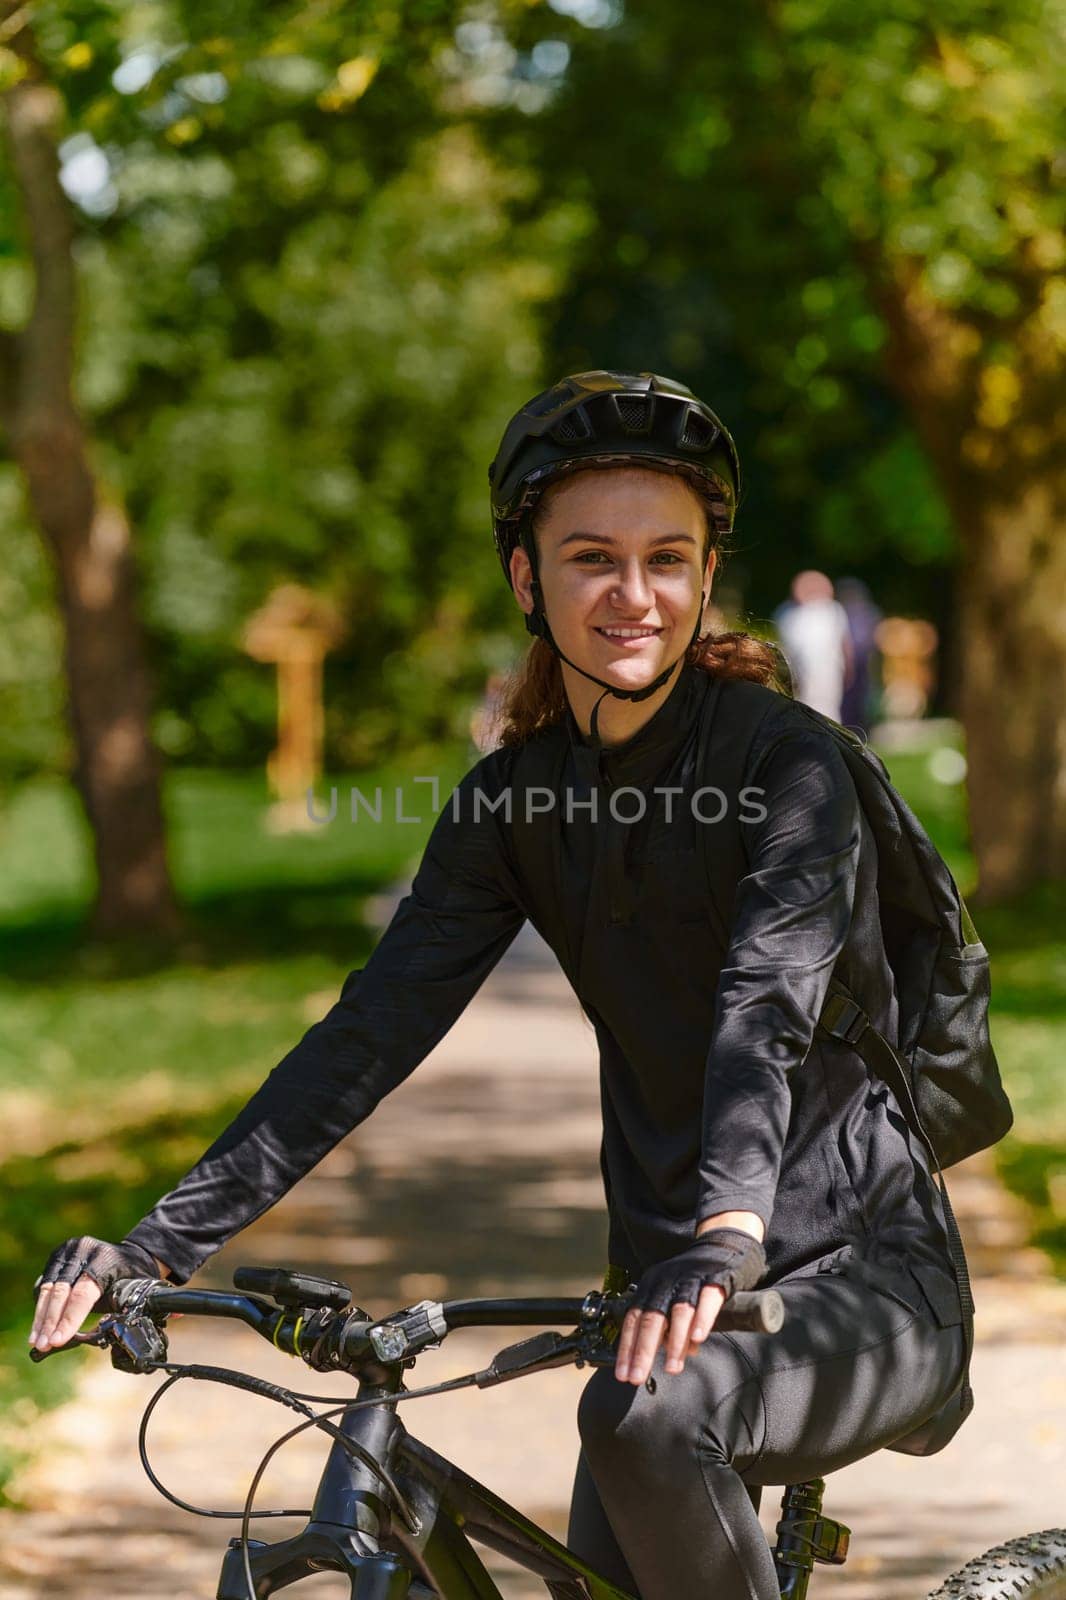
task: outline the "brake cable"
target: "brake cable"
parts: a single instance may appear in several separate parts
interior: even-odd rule
[[[306,1419],[294,1432],[319,1425],[348,1452],[376,1475],[395,1499],[408,1525],[417,1525],[417,1518],[389,1472],[367,1451],[328,1421],[330,1417],[390,1400],[420,1396],[435,1391],[405,1391],[402,1395],[346,1402],[324,1413],[313,1413],[305,1402],[327,1403],[335,1400],[335,1396],[298,1394],[283,1387],[230,1369],[163,1362],[146,1364],[145,1371],[165,1371],[170,1375],[152,1397],[143,1412],[138,1434],[138,1447],[141,1464],[151,1483],[167,1500],[191,1514],[217,1519],[243,1519],[247,1512],[197,1507],[173,1494],[156,1475],[148,1458],[146,1438],[150,1416],[167,1391],[184,1378],[218,1383],[241,1389],[303,1413]],[[255,1511],[255,1517],[279,1517],[310,1514],[309,1508]],[[288,1433],[279,1443],[293,1435]]]
[[[240,1547],[249,1600],[256,1600],[249,1546],[251,1519],[311,1515],[307,1508],[254,1511],[254,1496],[269,1463],[285,1443],[313,1426],[329,1434],[346,1452],[374,1474],[387,1489],[409,1530],[417,1536],[422,1523],[387,1469],[329,1419],[361,1410],[441,1395],[479,1385],[483,1387],[490,1371],[495,1384],[538,1370],[537,1365],[517,1365],[500,1372],[494,1366],[433,1385],[341,1403],[322,1413],[314,1413],[307,1402],[327,1403],[335,1397],[299,1392],[231,1369],[148,1360],[140,1370],[166,1372],[169,1376],[149,1401],[143,1413],[138,1434],[138,1448],[141,1465],[153,1487],[167,1500],[188,1513],[215,1519],[241,1519]],[[241,1512],[197,1507],[170,1492],[155,1473],[148,1458],[146,1438],[149,1419],[166,1392],[184,1378],[221,1383],[266,1398],[304,1414],[304,1420],[274,1441],[261,1458],[251,1481]],[[577,1350],[573,1350],[579,1365],[585,1364]]]
[[[313,1413],[304,1402],[326,1403],[335,1397],[300,1393],[229,1369],[162,1362],[146,1364],[144,1371],[165,1371],[170,1375],[147,1403],[137,1436],[140,1462],[150,1482],[164,1498],[186,1512],[210,1518],[241,1519],[240,1547],[245,1580],[250,1600],[256,1600],[249,1548],[251,1518],[311,1515],[309,1509],[253,1511],[254,1497],[267,1466],[281,1447],[306,1429],[317,1426],[332,1436],[347,1452],[373,1472],[390,1492],[411,1532],[418,1535],[422,1523],[387,1469],[328,1419],[365,1408],[442,1394],[476,1385],[479,1374],[470,1374],[416,1390],[402,1390],[395,1394],[346,1402],[323,1413]],[[165,1393],[183,1378],[227,1384],[307,1413],[305,1419],[273,1442],[264,1454],[253,1476],[241,1512],[197,1507],[170,1492],[155,1473],[148,1458],[146,1439],[149,1418]]]
[[[275,1454],[285,1443],[310,1427],[317,1425],[333,1435],[384,1482],[396,1498],[410,1531],[417,1536],[422,1528],[421,1521],[402,1495],[388,1473],[370,1456],[327,1420],[331,1416],[348,1413],[373,1406],[396,1405],[411,1399],[429,1397],[475,1386],[485,1373],[479,1371],[416,1390],[402,1390],[393,1394],[359,1400],[335,1408],[331,1411],[311,1416],[274,1441],[261,1460],[250,1484],[243,1511],[240,1540],[243,1569],[249,1600],[257,1600],[254,1577],[251,1570],[249,1544],[250,1524],[255,1493],[266,1469]],[[507,1374],[512,1378],[524,1375],[520,1369]],[[202,1369],[205,1376],[214,1369]]]
[[[155,1472],[149,1460],[147,1442],[147,1429],[152,1414],[167,1392],[183,1378],[199,1376],[195,1372],[183,1369],[173,1370],[167,1365],[152,1370],[167,1370],[172,1373],[150,1398],[142,1415],[138,1432],[138,1449],[141,1466],[153,1487],[167,1500],[185,1512],[202,1517],[220,1519],[236,1519],[242,1517],[243,1512],[199,1507],[183,1499],[169,1490]],[[261,1518],[310,1515],[310,1508],[260,1510],[254,1514]]]

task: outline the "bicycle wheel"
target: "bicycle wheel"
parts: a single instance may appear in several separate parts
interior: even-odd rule
[[[1019,1536],[985,1552],[954,1573],[930,1595],[929,1600],[1066,1600],[1066,1529],[1051,1530]]]

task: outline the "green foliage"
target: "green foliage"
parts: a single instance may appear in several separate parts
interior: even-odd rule
[[[539,320],[583,223],[580,208],[546,206],[522,223],[513,217],[531,183],[521,166],[495,160],[461,108],[444,104],[457,82],[438,61],[461,10],[456,4],[382,1],[359,8],[47,5],[34,18],[40,52],[65,101],[64,180],[75,202],[82,317],[77,386],[103,482],[126,501],[133,525],[160,702],[157,738],[171,757],[238,765],[263,755],[274,737],[274,673],[241,656],[240,627],[277,581],[297,579],[334,598],[349,629],[328,667],[328,749],[335,765],[370,761],[402,740],[456,733],[514,621],[514,608],[494,569],[483,484],[502,418],[540,378]],[[1,757],[15,771],[64,759],[55,725],[60,663],[53,644],[19,669],[24,697]],[[16,330],[28,313],[30,284],[20,218],[9,188],[0,241],[0,323]],[[32,598],[40,633],[56,632],[40,585]],[[48,695],[49,737],[35,736],[30,716]],[[13,506],[11,538],[24,544],[25,514]],[[0,592],[0,619],[23,599]]]
[[[951,322],[957,357],[969,363],[977,432],[956,437],[960,455],[980,465],[993,447],[988,435],[1013,424],[1021,399],[1019,338],[1049,387],[1027,424],[1037,451],[1054,404],[1050,385],[1066,339],[1062,277],[1063,187],[1052,182],[1052,156],[1061,141],[1063,0],[918,7],[909,0],[788,0],[772,7],[740,7],[729,18],[728,39],[699,0],[664,0],[653,7],[631,5],[619,25],[595,33],[559,25],[572,50],[571,65],[550,111],[511,134],[523,151],[533,139],[552,195],[569,194],[594,208],[596,218],[569,281],[553,333],[554,364],[565,371],[604,365],[669,370],[704,393],[735,428],[747,471],[733,580],[764,615],[778,602],[791,571],[814,560],[867,577],[882,604],[947,620],[956,533],[917,441],[905,370],[890,374],[884,284],[901,282]],[[522,43],[541,25],[536,7],[514,36]]]
[[[1060,0],[1016,0],[975,8],[952,0],[931,12],[905,3],[887,8],[829,0],[793,0],[778,12],[783,42],[793,73],[809,82],[805,135],[826,171],[824,198],[854,239],[875,241],[886,256],[920,262],[925,287],[938,304],[960,309],[993,345],[1002,340],[1036,282],[1024,283],[1026,253],[1032,245],[1059,257],[1062,201],[1049,183],[1054,131],[1061,108],[1065,11]]]
[[[230,665],[223,713],[212,669],[233,652],[239,625],[275,581],[294,577],[334,596],[348,624],[348,641],[329,668],[330,748],[343,763],[372,758],[396,733],[457,732],[454,694],[475,692],[486,665],[473,643],[479,624],[502,619],[505,596],[494,568],[479,487],[495,446],[500,414],[533,382],[538,350],[533,314],[556,282],[550,261],[560,242],[543,226],[521,237],[507,231],[508,184],[468,134],[455,129],[414,153],[410,169],[352,213],[322,210],[292,222],[277,259],[247,264],[239,281],[261,327],[254,349],[201,367],[179,406],[160,408],[131,458],[130,500],[153,565],[148,588],[148,616],[174,664],[173,698],[181,704],[188,751],[230,761],[242,755],[241,741],[203,740],[203,718],[250,708],[253,675],[272,691],[267,670]],[[266,694],[255,712],[261,745],[272,711]],[[404,668],[403,657],[420,663],[417,675]]]
[[[103,479],[126,498],[133,520],[159,695],[158,739],[171,758],[241,765],[272,741],[273,674],[240,654],[239,627],[278,579],[296,577],[332,595],[349,621],[349,635],[327,665],[328,743],[333,764],[372,760],[402,738],[455,732],[486,670],[523,638],[489,552],[482,480],[503,418],[550,371],[608,364],[673,370],[711,398],[737,431],[748,481],[729,581],[756,614],[770,614],[797,563],[814,560],[867,577],[885,608],[925,612],[947,627],[956,533],[906,408],[885,374],[890,332],[877,286],[900,273],[958,325],[982,429],[1007,428],[1019,407],[1018,340],[1054,355],[1064,340],[1060,195],[1049,180],[1060,97],[1062,0],[918,9],[907,0],[791,0],[731,17],[727,50],[698,0],[666,0],[653,8],[591,0],[551,7],[508,0],[472,10],[454,0],[375,0],[356,6],[52,3],[34,9],[40,53],[65,102],[64,178],[75,197],[83,312],[77,381]],[[18,623],[19,645],[0,660],[5,729],[0,765],[62,767],[58,637],[43,570],[29,574],[24,514],[0,484],[19,577],[0,587],[0,623]],[[20,326],[32,291],[18,206],[9,183],[0,206],[0,327]],[[0,51],[0,78],[20,63]]]
[[[850,568],[856,553],[856,528],[864,530],[862,564],[888,559],[897,567],[902,560],[906,569],[932,567],[940,571],[953,562],[957,553],[955,532],[927,460],[910,429],[900,428],[880,448],[872,444],[869,456],[857,465],[847,481],[831,483],[809,508],[811,531],[820,556],[838,568]],[[898,593],[897,598],[908,613],[914,609],[914,594]]]

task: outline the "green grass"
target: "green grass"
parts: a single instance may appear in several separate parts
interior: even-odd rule
[[[398,823],[384,803],[382,823],[349,822],[343,807],[330,825],[304,833],[278,835],[266,831],[267,798],[258,777],[179,772],[170,779],[167,796],[173,873],[188,914],[188,931],[174,951],[141,940],[115,949],[86,942],[83,930],[89,889],[87,840],[71,793],[55,782],[26,786],[0,822],[0,1000],[6,1020],[0,1044],[0,1109],[12,1109],[17,1123],[35,1101],[70,1114],[99,1104],[99,1082],[128,1093],[216,1084],[220,1074],[243,1074],[257,1065],[263,1071],[325,1007],[320,996],[366,959],[374,941],[363,920],[364,900],[404,869],[421,849],[434,818],[427,793],[399,769],[364,776],[357,785],[368,796],[379,783],[388,798],[402,784],[408,816],[425,796],[420,823]],[[462,755],[452,752],[439,762],[442,797],[463,770]]]
[[[993,1039],[1015,1115],[1014,1129],[996,1148],[997,1168],[1003,1180],[1031,1209],[1033,1242],[1048,1252],[1058,1276],[1066,1276],[1066,1075],[1066,895],[1061,889],[1034,893],[1015,906],[980,911],[977,918],[979,930],[992,955]]]

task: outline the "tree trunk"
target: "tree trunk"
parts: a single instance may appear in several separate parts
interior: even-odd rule
[[[999,903],[1034,885],[1066,879],[1066,480],[1021,485],[1016,500],[1007,505],[992,499],[996,486],[989,482],[984,506],[974,509],[961,578],[963,694],[962,713],[967,736],[970,827],[979,867],[979,900]]]
[[[53,560],[64,624],[68,714],[75,755],[73,776],[91,828],[98,879],[92,930],[102,938],[131,933],[172,934],[181,925],[167,865],[160,762],[150,734],[150,680],[135,599],[135,575],[128,524],[120,508],[105,499],[94,480],[84,430],[73,399],[71,383],[76,331],[76,295],[72,217],[59,181],[56,143],[62,105],[56,89],[42,79],[25,21],[7,42],[24,63],[24,77],[3,95],[10,154],[35,274],[35,305],[24,332],[4,341],[3,415],[13,451],[24,476],[30,505]]]
[[[969,816],[981,903],[1000,903],[1040,884],[1066,881],[1066,470],[1054,430],[1057,375],[1035,318],[1008,331],[1016,364],[1006,370],[1001,404],[989,407],[982,337],[978,331],[924,294],[916,266],[900,262],[888,270],[868,252],[864,261],[872,292],[889,329],[888,374],[912,417],[945,493],[960,539],[961,713],[967,743]],[[1042,286],[1023,264],[1018,281],[1029,306],[1039,305]]]

